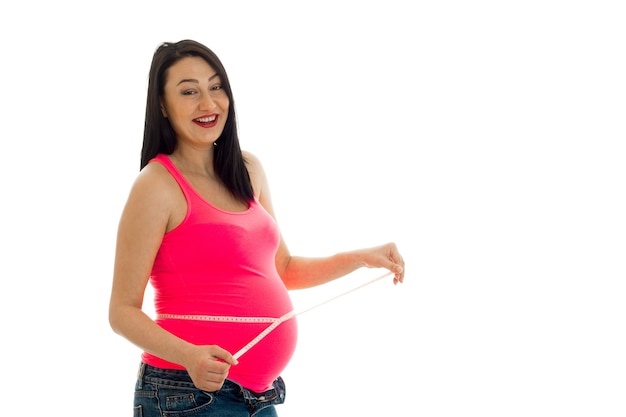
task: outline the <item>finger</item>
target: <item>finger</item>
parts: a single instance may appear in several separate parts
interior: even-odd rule
[[[225,379],[225,377],[223,378],[212,380],[208,379],[204,381],[200,384],[201,386],[200,388],[206,391],[211,392],[217,391],[221,389],[224,383]]]
[[[218,359],[211,359],[209,365],[205,371],[209,374],[221,375],[225,375],[227,374],[229,370],[231,365],[230,364]]]
[[[394,283],[395,284],[403,282],[404,278],[404,268],[405,264],[403,259],[394,243],[392,246],[392,250],[389,256],[390,260],[395,264],[392,270],[395,274]]]
[[[224,349],[218,347],[212,352],[213,354],[214,359],[222,361],[230,365],[237,365],[238,361],[231,353]]]

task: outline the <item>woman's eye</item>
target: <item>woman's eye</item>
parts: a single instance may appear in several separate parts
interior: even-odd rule
[[[213,86],[212,85],[211,90],[216,91],[220,90],[222,89],[222,85],[220,84],[218,84]]]
[[[191,95],[195,94],[195,91],[193,90],[186,90],[181,93],[184,95]]]

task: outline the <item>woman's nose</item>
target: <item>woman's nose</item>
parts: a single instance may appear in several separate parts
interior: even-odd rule
[[[213,97],[212,98],[210,94],[203,94],[201,98],[201,100],[199,104],[201,110],[212,110],[216,107],[216,103]]]

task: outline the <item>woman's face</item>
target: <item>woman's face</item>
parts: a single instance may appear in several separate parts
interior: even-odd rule
[[[229,99],[215,70],[203,59],[199,57],[187,57],[180,60],[169,68],[166,74],[166,79],[163,96],[161,100],[161,107],[163,114],[169,121],[176,134],[178,141],[196,146],[205,146],[212,145],[220,136],[224,128],[228,115]]]

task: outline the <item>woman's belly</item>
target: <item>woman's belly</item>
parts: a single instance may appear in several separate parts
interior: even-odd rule
[[[261,392],[267,389],[277,377],[281,374],[288,364],[295,351],[297,340],[297,319],[293,317],[283,322],[244,353],[238,360],[238,364],[231,367],[228,378],[255,392]],[[173,334],[195,345],[217,345],[234,354],[245,346],[267,328],[272,323],[244,322],[223,322],[199,320],[177,319],[168,318],[156,320],[159,325]],[[141,359],[146,363],[156,367],[172,369],[184,369],[183,367],[144,352]]]

